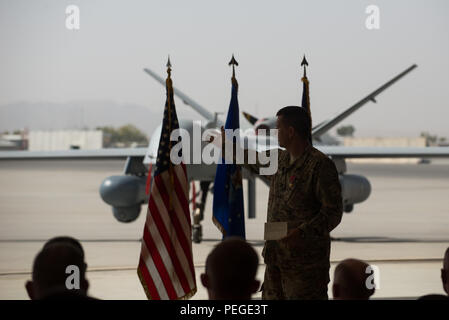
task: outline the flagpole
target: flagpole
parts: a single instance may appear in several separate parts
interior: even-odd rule
[[[165,104],[160,140],[154,175],[148,203],[147,217],[145,223],[141,245],[141,250],[137,272],[143,288],[148,299],[154,300],[167,299],[171,300],[178,299],[187,299],[193,296],[197,290],[191,240],[191,230],[190,209],[188,203],[188,178],[184,162],[176,165],[170,160],[170,156],[172,144],[170,137],[171,131],[179,128],[173,96],[173,88],[171,76],[171,67],[170,58],[168,58],[167,67],[166,92],[167,100]],[[179,223],[180,219],[186,223]]]
[[[311,144],[312,142],[311,132],[312,128],[312,120],[310,104],[309,85],[309,83],[306,72],[306,67],[308,66],[308,62],[305,57],[305,54],[301,63],[301,66],[303,66],[303,78],[302,76],[301,80],[303,83],[302,107],[305,108],[309,116],[310,120],[310,133],[309,135],[310,141]]]
[[[235,75],[235,66],[238,66],[238,62],[235,60],[234,55],[233,53],[230,63],[229,61],[229,65],[232,65],[232,72],[233,70],[232,77],[232,84],[234,84],[238,89],[238,85]]]

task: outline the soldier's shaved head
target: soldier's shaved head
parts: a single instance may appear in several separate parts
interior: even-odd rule
[[[208,290],[209,298],[213,300],[218,299],[229,299],[233,300],[250,299],[252,294],[256,292],[259,286],[259,282],[255,278],[258,266],[259,259],[256,252],[245,240],[238,238],[228,238],[216,246],[208,256],[206,262],[206,272],[200,276],[203,284]]]
[[[48,246],[60,243],[71,245],[80,250],[83,260],[84,258],[84,250],[80,242],[76,239],[72,237],[68,236],[58,236],[53,238],[52,238],[45,243],[43,247],[44,248],[48,247]]]
[[[441,277],[444,291],[449,295],[449,247],[448,247],[445,252],[443,260],[443,267],[441,270]]]
[[[299,136],[306,140],[311,139],[310,135],[311,131],[310,122],[310,116],[307,112],[305,108],[298,106],[287,106],[282,108],[277,112],[276,116],[281,117],[285,125],[293,128]]]
[[[80,287],[76,293],[82,295],[86,295],[88,286],[88,282],[85,278],[86,265],[84,261],[84,256],[81,250],[74,245],[62,242],[53,242],[55,243],[45,245],[43,249],[39,252],[34,261],[32,272],[32,281],[26,282],[26,288],[30,298],[34,300],[46,298],[50,295],[57,293],[61,293],[68,290],[66,287],[66,281],[69,275],[66,272],[68,266],[74,266],[78,267],[79,273],[79,279]]]
[[[366,262],[355,259],[346,259],[336,266],[334,273],[334,280],[332,289],[334,299],[349,300],[367,300],[374,292],[374,288],[369,290],[366,284],[367,277],[371,275],[367,273],[367,269],[369,266]]]

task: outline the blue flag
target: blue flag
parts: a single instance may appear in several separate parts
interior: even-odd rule
[[[244,210],[242,182],[242,169],[239,165],[233,164],[225,164],[222,154],[222,163],[217,165],[217,169],[214,184],[213,213],[213,221],[223,234],[223,239],[230,236],[238,236],[245,239]],[[239,129],[239,110],[237,94],[238,90],[238,84],[234,76],[232,79],[232,94],[226,122],[225,129]]]

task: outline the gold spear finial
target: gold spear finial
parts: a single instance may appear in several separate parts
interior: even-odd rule
[[[230,63],[229,61],[229,65],[232,65],[233,72],[232,79],[233,83],[235,81],[236,83],[235,72],[235,66],[238,66],[238,62],[235,60],[234,55],[233,53]]]
[[[166,63],[168,76],[170,79],[171,71],[171,66],[170,57],[168,54],[168,58],[167,65]]]
[[[309,66],[304,54],[301,64],[302,65],[304,69],[304,74],[301,80],[303,83],[303,88],[302,105],[306,110],[309,116],[310,120],[310,128],[312,128],[312,120],[310,104],[309,87],[309,82],[306,73],[306,67]],[[312,143],[312,136],[310,131],[310,137],[309,135],[310,143]]]
[[[305,57],[305,54],[303,57],[302,63],[301,61],[301,66],[304,66],[304,77],[306,77],[306,66],[308,66],[308,63]]]

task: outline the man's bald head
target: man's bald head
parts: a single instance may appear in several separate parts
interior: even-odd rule
[[[27,282],[26,287],[31,299],[41,299],[47,296],[55,293],[67,291],[66,285],[66,281],[69,276],[66,272],[68,266],[76,266],[79,271],[79,278],[80,288],[78,293],[85,295],[87,290],[88,284],[85,278],[86,265],[84,261],[83,252],[74,246],[63,243],[53,243],[45,246],[38,254],[34,260],[32,274],[32,281]]]
[[[367,277],[371,275],[367,273],[367,269],[369,266],[366,262],[355,259],[347,259],[338,264],[334,272],[333,293],[334,299],[353,300],[359,300],[357,299],[367,300],[374,293],[374,289],[368,289],[366,283]]]
[[[208,289],[210,299],[250,299],[252,293],[256,292],[259,286],[259,282],[255,278],[257,271],[259,258],[256,252],[245,240],[238,238],[228,238],[216,246],[208,256],[206,262],[206,273],[201,275],[202,284]]]
[[[64,244],[71,245],[80,250],[83,260],[85,255],[84,250],[80,242],[76,239],[72,237],[68,236],[58,236],[53,238],[52,238],[45,243],[43,247],[44,248],[45,248],[51,245],[58,244]]]
[[[449,295],[449,247],[448,247],[445,252],[443,260],[443,267],[441,270],[441,277],[444,291]]]

